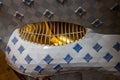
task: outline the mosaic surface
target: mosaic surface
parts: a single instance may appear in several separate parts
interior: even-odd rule
[[[65,0],[65,2],[60,2],[64,0],[34,0],[34,3],[29,6],[23,3],[22,0],[1,0],[2,2],[2,6],[0,2],[0,49],[6,50],[5,49],[6,43],[7,43],[9,38],[13,31],[14,30],[19,27],[28,23],[39,22],[48,20],[53,21],[62,21],[75,23],[80,24],[86,27],[86,28],[90,28],[95,32],[105,34],[120,34],[120,7],[119,9],[120,4],[119,0],[111,0],[107,1],[103,0]],[[104,60],[106,60],[106,62],[110,62],[114,57],[111,52],[107,52],[103,57]],[[104,48],[98,43],[97,43],[92,47],[96,52],[100,52],[99,51]],[[83,59],[87,61],[85,62],[91,62],[93,58],[90,53],[87,53],[84,57]],[[64,58],[63,60],[67,62],[65,63],[70,63],[73,59],[73,57],[69,54],[67,54]],[[21,20],[18,19],[20,18],[15,18],[14,15],[16,11],[18,11],[24,15],[23,19]],[[53,58],[49,55],[47,55],[44,59],[44,61],[48,64],[52,62],[53,60]],[[45,13],[46,9],[54,13],[51,17],[52,18],[46,18],[48,17],[44,16],[44,11]],[[119,52],[120,48],[120,46],[119,48],[120,43],[116,42],[112,48],[113,49],[118,52]],[[30,55],[27,55],[25,59],[26,63],[31,63],[32,59]],[[76,44],[77,47],[73,48],[78,52],[82,49],[82,45],[80,48],[80,46]],[[114,67],[115,69],[119,71],[120,69],[120,63],[117,63]],[[38,66],[34,69],[40,72],[43,69],[39,66]],[[21,52],[20,53],[24,52],[24,48],[22,46],[17,50]],[[12,41],[14,45],[18,42],[17,38],[14,38]],[[14,55],[11,59],[13,62],[13,63],[17,61],[17,59]],[[81,8],[76,15],[75,11],[80,7],[85,10],[81,10]],[[60,65],[57,65],[53,68],[59,70],[56,68],[62,69]],[[20,66],[20,70],[24,72],[25,70],[23,66]],[[8,47],[7,49],[8,53],[12,50]],[[116,4],[117,4],[117,7],[113,8]],[[50,15],[49,11],[48,13],[47,15]],[[81,14],[83,15],[78,15]],[[2,41],[1,39],[2,37]]]
[[[3,39],[5,41],[2,41],[6,44],[13,30],[19,27],[28,23],[38,22],[43,21],[49,20],[54,21],[62,21],[76,23],[80,24],[88,28],[90,28],[94,30],[94,32],[110,34],[120,34],[120,23],[119,25],[120,19],[119,6],[112,11],[111,10],[112,6],[113,8],[115,4],[117,4],[119,5],[119,0],[110,0],[105,3],[105,1],[103,0],[64,0],[66,1],[60,0],[34,0],[34,3],[33,3],[29,6],[25,4],[21,1],[23,0],[1,0],[2,2],[2,4],[0,10],[0,35]],[[17,11],[23,14],[24,16],[25,17],[21,21],[13,16],[14,15],[16,11]],[[42,14],[47,10],[45,9],[47,9],[54,13],[52,17],[49,19]],[[95,21],[97,19],[98,19],[104,23],[98,27],[95,26],[91,24],[91,23]],[[81,14],[85,11],[85,13],[81,16],[77,15],[75,12],[80,6],[82,9],[78,10],[78,13]],[[50,15],[49,11],[47,15]],[[96,23],[99,25],[99,22]],[[5,46],[1,46],[2,48]],[[1,45],[3,44],[1,43],[0,43]],[[83,8],[84,10],[82,10]]]
[[[36,44],[32,42],[28,42],[27,40],[22,39],[19,35],[19,29],[16,29],[10,38],[8,44],[6,48],[6,58],[10,66],[15,70],[23,74],[29,75],[33,77],[37,77],[47,75],[53,75],[59,73],[63,72],[76,71],[81,69],[82,68],[86,68],[88,69],[92,67],[95,68],[97,67],[98,69],[96,70],[101,71],[102,68],[104,71],[108,71],[112,73],[112,72],[117,73],[119,74],[120,68],[120,58],[119,60],[120,54],[120,36],[118,35],[105,35],[88,32],[87,32],[86,36],[82,39],[73,43],[68,43],[70,44],[55,46],[51,45],[47,46],[49,45]]]

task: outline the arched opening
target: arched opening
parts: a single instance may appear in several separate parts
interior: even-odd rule
[[[62,22],[48,21],[50,22],[43,22],[37,23],[27,24],[27,25],[20,28],[19,31],[20,37],[24,40],[25,40],[39,44],[50,45],[54,45],[56,46],[68,44],[76,41],[77,40],[81,39],[85,36],[86,32],[86,30],[83,26],[75,24],[70,23]]]

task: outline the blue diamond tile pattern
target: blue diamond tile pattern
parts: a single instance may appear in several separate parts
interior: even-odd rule
[[[119,72],[120,70],[120,62],[116,64],[118,65],[115,66],[115,70],[116,68]]]
[[[97,27],[101,26],[103,23],[103,22],[98,19],[97,19],[91,23],[93,25]]]
[[[63,69],[63,67],[59,64],[57,64],[54,68],[54,70],[59,71]]]
[[[44,69],[40,66],[36,66],[36,67],[37,68],[33,69],[39,73],[42,73],[40,72]]]
[[[14,62],[14,65],[17,60],[17,58],[13,55],[11,61],[12,59],[13,64]]]
[[[29,6],[35,1],[33,0],[23,0],[24,3]]]
[[[9,54],[11,50],[11,49],[8,45],[6,48],[7,53]]]
[[[21,45],[18,49],[19,52],[21,53],[25,50],[23,46]]]
[[[47,9],[46,9],[44,13],[42,14],[48,18],[51,18],[53,16],[53,12]]]
[[[88,62],[93,58],[89,53],[85,55],[84,59]]]
[[[13,44],[15,45],[18,41],[18,40],[15,36],[12,40]]]
[[[82,46],[77,43],[73,48],[78,54],[79,52],[82,48]]]
[[[109,53],[107,53],[104,57],[104,59],[108,62],[114,57]]]
[[[48,64],[54,59],[49,55],[47,55],[44,59],[44,61]]]
[[[117,42],[113,47],[118,53],[120,50],[120,43]]]
[[[120,7],[118,3],[115,3],[110,9],[110,10],[115,11],[119,11],[120,9]],[[120,0],[115,0],[118,1]]]
[[[25,59],[25,61],[29,64],[32,60],[32,59],[28,54]]]
[[[81,16],[86,12],[82,7],[78,7],[75,11],[75,13],[79,15],[80,16]]]
[[[100,44],[96,43],[93,47],[93,49],[97,52],[99,52],[102,47]]]
[[[71,63],[69,62],[74,58],[68,54],[64,59],[67,63]]]
[[[25,70],[24,66],[20,65],[19,70],[24,73],[26,69]]]

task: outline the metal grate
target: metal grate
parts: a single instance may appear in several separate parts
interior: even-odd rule
[[[56,46],[68,44],[76,41],[77,40],[78,40],[84,37],[86,33],[86,29],[82,26],[76,24],[61,22],[42,22],[38,23],[28,24],[27,25],[20,28],[19,31],[20,37],[24,40],[25,40],[39,44],[50,45],[56,45]]]

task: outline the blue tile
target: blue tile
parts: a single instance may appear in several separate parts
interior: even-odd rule
[[[120,43],[118,42],[112,47],[118,52],[120,51]]]
[[[118,63],[117,64],[114,68],[118,70],[119,72],[120,70],[120,62]]]
[[[99,52],[102,47],[100,44],[96,43],[93,47],[93,49],[97,52]]]
[[[21,45],[18,49],[19,52],[21,53],[25,50],[23,46]]]
[[[20,65],[19,70],[23,72],[24,73],[26,69],[25,70],[24,66]]]
[[[25,61],[29,64],[32,60],[32,59],[28,54],[25,59]]]
[[[27,5],[29,6],[34,3],[34,0],[24,0],[23,2]]]
[[[84,59],[88,62],[93,58],[89,53],[85,55]]]
[[[59,64],[57,64],[54,68],[54,70],[59,71],[63,69],[63,67]]]
[[[40,66],[36,66],[36,67],[37,68],[33,69],[39,73],[42,73],[40,72],[44,69]]]
[[[120,11],[120,5],[118,3],[116,3],[109,9],[113,11]],[[117,0],[116,1],[117,1]],[[119,0],[118,1],[119,1]]]
[[[101,26],[103,23],[103,22],[98,19],[97,19],[91,23],[93,25],[97,27]]]
[[[44,61],[48,64],[54,59],[49,55],[47,55],[44,59]]]
[[[13,44],[15,45],[18,41],[18,40],[15,36],[12,40]]]
[[[9,54],[11,50],[11,49],[8,45],[6,48],[6,52]]]
[[[70,62],[73,58],[68,54],[64,59],[67,63],[71,63]]]
[[[24,15],[17,11],[16,11],[14,15],[17,19],[22,20],[24,17]]]
[[[45,17],[50,18],[53,16],[53,12],[47,9],[46,9],[44,13],[43,14]]]
[[[81,16],[86,12],[85,9],[81,8],[83,7],[78,7],[75,11],[76,14],[80,16]]]
[[[13,64],[14,62],[14,65],[17,60],[17,58],[13,55],[11,61],[12,59]]]
[[[109,53],[107,53],[104,57],[104,59],[108,62],[114,57]]]
[[[78,54],[79,52],[82,48],[82,46],[81,46],[77,43],[73,48]]]

